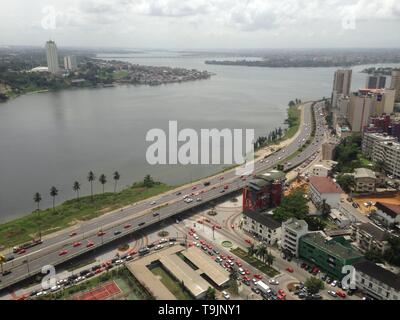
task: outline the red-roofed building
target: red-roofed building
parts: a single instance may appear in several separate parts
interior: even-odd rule
[[[328,205],[332,208],[338,208],[340,203],[341,195],[344,193],[340,186],[333,181],[330,177],[324,177],[312,176],[309,183],[310,187],[309,190],[309,194],[310,198],[314,204],[318,207],[323,203],[324,199]]]

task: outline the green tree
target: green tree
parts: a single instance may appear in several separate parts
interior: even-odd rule
[[[149,188],[153,187],[155,183],[153,179],[150,175],[146,175],[143,182],[144,187]]]
[[[264,244],[260,244],[257,248],[256,251],[256,255],[264,262],[265,262],[265,258],[268,251],[266,246]]]
[[[309,212],[308,201],[305,197],[305,191],[301,189],[293,192],[289,196],[284,197],[279,207],[276,208],[273,215],[273,218],[278,221],[282,222],[294,217],[298,219],[303,219],[307,216]]]
[[[115,183],[114,186],[114,193],[116,193],[117,189],[117,184],[120,179],[120,175],[118,171],[115,171],[113,177]]]
[[[256,250],[255,246],[252,242],[249,247],[248,246],[247,251],[249,256],[253,256],[255,254]]]
[[[57,188],[53,186],[54,187],[51,187],[50,191],[50,195],[53,199],[52,204],[53,202],[53,212],[55,212],[55,199],[58,194],[58,192],[59,192]]]
[[[101,174],[99,178],[99,182],[101,183],[102,187],[103,195],[104,193],[105,184],[107,183],[107,180],[106,175],[102,174]]]
[[[379,252],[375,250],[368,250],[364,255],[366,259],[375,263],[381,263],[383,262],[383,258],[380,252]]]
[[[88,175],[87,179],[90,183],[91,189],[91,199],[93,202],[93,182],[94,182],[96,178],[94,173],[92,172],[94,171],[90,171]]]
[[[79,193],[81,186],[79,182],[77,181],[75,181],[73,185],[73,189],[76,193],[77,197],[78,204],[79,202]]]
[[[37,211],[40,211],[40,202],[42,201],[42,197],[40,193],[35,193],[34,196],[34,201],[37,205]]]
[[[311,277],[307,279],[305,283],[305,287],[306,287],[309,293],[313,294],[317,294],[319,291],[324,289],[324,283],[323,281],[319,279],[314,277]]]
[[[355,183],[354,176],[349,174],[341,174],[337,176],[337,182],[346,193],[350,193],[351,192],[355,185]]]
[[[293,107],[297,104],[292,100],[291,100],[288,105],[289,107]]]
[[[275,257],[270,253],[272,252],[267,252],[266,257],[266,261],[265,259],[266,264],[270,267],[272,266],[275,259]]]
[[[210,287],[207,289],[206,296],[206,300],[216,300],[216,290],[214,288]]]

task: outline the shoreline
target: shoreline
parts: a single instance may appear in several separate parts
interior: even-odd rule
[[[167,192],[177,192],[194,184],[195,183],[202,183],[212,177],[217,177],[235,169],[237,166],[226,168],[206,177],[203,177],[197,180],[185,183],[181,185],[173,186],[160,183],[168,189],[168,190],[152,195],[149,197],[145,197],[133,203],[139,203],[159,196]],[[85,221],[96,219],[98,217],[106,215],[115,211],[115,207],[114,210],[108,210],[90,219],[86,220],[71,219],[65,227],[55,226],[42,231],[44,236],[48,236],[56,234],[57,232],[64,231],[71,227],[73,227]],[[296,133],[291,137],[278,142],[278,143],[260,148],[259,150],[255,151],[255,160],[259,159],[272,152],[270,148],[277,147],[283,147],[296,139],[299,133],[300,125],[298,125]],[[0,230],[8,225],[19,225],[20,221],[34,219],[34,217],[37,213],[37,211],[32,211],[31,213],[25,214],[18,218],[11,219],[0,223]],[[303,122],[304,106],[305,102],[296,106],[300,110],[299,119],[299,123]],[[56,208],[61,208],[71,202],[75,202],[76,198],[68,199],[56,206]],[[127,206],[120,203],[113,203],[112,206],[117,206],[117,209],[123,208]],[[132,186],[130,187],[121,189],[118,194],[125,192],[133,188]],[[41,209],[39,213],[51,212],[52,208]],[[31,234],[25,234],[21,237],[29,241],[28,237],[35,237]],[[98,208],[99,213],[103,211],[108,207]],[[15,240],[17,241],[9,241],[14,244],[18,244],[22,242]],[[95,194],[94,197],[100,197],[105,195],[99,194]],[[7,246],[4,248],[0,248],[0,252],[6,250]],[[90,197],[90,196],[82,196],[82,199],[86,199]],[[50,231],[47,234],[46,231]]]

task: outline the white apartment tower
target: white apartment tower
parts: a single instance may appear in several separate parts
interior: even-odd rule
[[[50,73],[54,74],[58,73],[60,69],[59,67],[58,52],[57,47],[55,42],[50,40],[46,44],[46,53],[48,69]]]

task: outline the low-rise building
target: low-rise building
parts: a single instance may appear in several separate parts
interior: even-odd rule
[[[330,177],[321,177],[313,176],[309,178],[310,182],[309,195],[313,203],[318,207],[322,205],[324,201],[332,208],[338,208],[340,203],[341,195],[344,193],[340,186],[335,183]]]
[[[377,178],[375,172],[369,169],[363,168],[358,168],[354,170],[354,175],[353,173],[355,185],[354,186],[354,191],[357,193],[372,193],[376,191],[376,186]]]
[[[381,142],[394,142],[398,140],[394,137],[381,133],[364,133],[362,140],[362,151],[364,155],[368,158],[372,158],[372,156],[375,145]]]
[[[354,242],[359,249],[364,252],[369,251],[376,251],[380,253],[384,253],[389,247],[388,240],[387,242],[388,235],[385,230],[370,222],[364,223],[352,226],[353,232],[352,238]]]
[[[334,143],[330,143],[328,142],[322,144],[322,160],[333,160],[335,156],[335,152],[336,146]]]
[[[264,213],[260,213],[252,211],[246,211],[243,215],[243,222],[242,226],[243,230],[255,236],[260,240],[265,242],[270,245],[276,244],[281,238],[281,223],[273,219],[270,214]]]
[[[348,227],[351,223],[350,219],[347,216],[337,209],[331,209],[330,215],[329,216],[332,221],[340,228],[342,229]]]
[[[400,205],[396,205],[387,203],[377,202],[376,205],[377,210],[376,211],[374,217],[381,221],[381,222],[387,226],[398,225],[400,225]]]
[[[327,177],[328,176],[332,173],[333,168],[337,163],[337,162],[330,160],[323,160],[316,164],[312,167],[311,174],[313,176]]]
[[[299,253],[300,257],[315,264],[325,272],[339,279],[342,279],[347,274],[342,272],[344,266],[353,265],[363,259],[363,255],[359,252],[352,248],[351,244],[342,237],[334,237],[336,238],[325,237],[322,232],[315,232],[306,235],[300,238],[299,249]]]
[[[372,262],[364,260],[366,261],[361,261],[354,264],[355,272],[355,279],[357,288],[373,298],[381,300],[400,300],[400,276],[393,273],[379,266]]]
[[[281,247],[282,251],[290,252],[291,255],[296,257],[300,256],[298,251],[300,238],[305,235],[309,233],[308,226],[307,222],[303,220],[299,220],[292,218],[282,223],[281,240]]]

